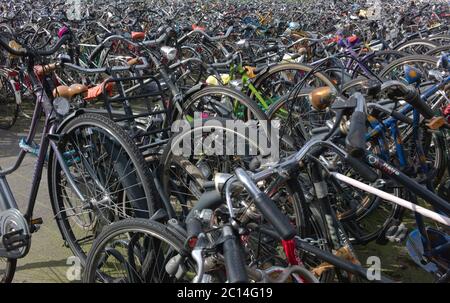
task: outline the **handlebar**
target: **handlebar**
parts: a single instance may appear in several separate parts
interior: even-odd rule
[[[125,66],[117,66],[109,68],[86,68],[70,63],[64,63],[62,64],[63,66],[81,73],[88,74],[96,74],[103,73],[116,72],[120,72],[132,70],[140,70],[148,68],[149,66],[147,59],[144,57],[140,57],[139,60],[143,63],[139,65]]]
[[[350,155],[358,158],[363,156],[366,151],[366,140],[365,136],[367,132],[366,121],[367,121],[366,106],[364,97],[361,93],[357,92],[352,95],[349,100],[353,98],[356,102],[356,107],[351,117],[351,121],[350,128],[345,141],[347,149]]]
[[[163,33],[159,38],[153,40],[149,40],[138,43],[131,41],[123,36],[119,35],[113,35],[109,36],[102,41],[93,51],[90,55],[89,57],[89,61],[93,61],[96,56],[104,49],[106,44],[111,40],[118,40],[123,41],[130,45],[134,47],[138,47],[143,45],[149,47],[155,47],[161,44],[165,41],[167,37],[167,33]]]
[[[195,33],[198,33],[202,35],[208,40],[213,42],[225,39],[227,39],[233,30],[233,26],[230,26],[225,34],[226,35],[221,35],[212,37],[205,32],[205,31],[198,29],[193,30],[188,33],[182,37],[178,40],[178,43],[183,43],[187,38]]]
[[[264,49],[259,52],[261,53],[265,53],[277,51],[281,49],[289,49],[298,44],[304,41],[309,41],[313,43],[314,44],[315,43],[324,41],[324,39],[317,39],[305,37],[303,37],[287,45],[274,45]]]
[[[232,57],[228,60],[224,62],[213,63],[208,65],[208,67],[213,68],[217,68],[228,67],[234,61],[238,58],[238,53],[236,53],[232,55]]]
[[[283,240],[287,240],[291,239],[295,236],[296,232],[295,228],[291,224],[286,216],[284,215],[270,198],[256,186],[252,179],[243,168],[237,168],[235,171],[236,177],[243,185],[248,192],[252,197],[255,204],[258,209],[262,213],[264,217],[275,229],[279,235]]]
[[[220,36],[211,37],[211,40],[214,41],[225,39],[227,39],[230,35],[233,30],[233,26],[230,26],[227,30],[225,34]]]
[[[403,100],[409,103],[416,109],[427,119],[431,119],[434,115],[433,111],[429,105],[421,99],[419,92],[413,87],[405,84],[399,81],[391,80],[383,83],[381,87],[381,91],[386,92],[388,97],[393,100]]]
[[[13,55],[22,57],[37,56],[49,56],[55,53],[60,49],[62,45],[68,41],[71,38],[70,35],[63,35],[58,41],[51,49],[43,50],[32,50],[23,48],[18,50],[10,47],[7,42],[3,40],[1,36],[0,37],[0,46],[2,47],[8,52]]]

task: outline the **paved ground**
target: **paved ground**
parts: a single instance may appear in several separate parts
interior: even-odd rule
[[[68,282],[66,276],[66,272],[69,267],[66,263],[68,258],[71,254],[70,250],[62,245],[64,244],[55,221],[54,222],[47,186],[47,175],[45,170],[43,175],[35,209],[35,213],[34,217],[42,217],[44,222],[39,231],[33,234],[31,250],[25,258],[18,260],[18,266],[14,281],[17,282]],[[9,167],[14,162],[19,150],[18,142],[20,138],[26,136],[26,127],[30,121],[22,118],[13,129],[6,131],[0,129],[0,167]],[[8,181],[10,185],[21,210],[25,211],[27,204],[35,158],[27,154],[22,165],[18,171],[8,177]]]

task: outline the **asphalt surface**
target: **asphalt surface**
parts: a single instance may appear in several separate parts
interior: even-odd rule
[[[32,244],[29,254],[23,258],[18,260],[17,269],[13,282],[69,282],[66,276],[67,271],[71,272],[71,263],[67,264],[67,258],[72,255],[70,249],[66,248],[54,219],[48,192],[47,179],[47,172],[45,168],[43,174],[34,212],[34,218],[42,217],[43,223],[38,231],[32,235]],[[30,120],[22,117],[17,122],[15,126],[9,130],[0,130],[0,166],[3,168],[11,166],[14,163],[19,151],[19,139],[26,136]],[[7,177],[10,186],[21,211],[23,212],[27,209],[29,193],[31,188],[31,181],[34,169],[36,158],[28,154],[25,158],[20,168],[15,172]]]

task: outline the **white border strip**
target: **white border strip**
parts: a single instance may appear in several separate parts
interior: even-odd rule
[[[361,182],[336,172],[331,172],[331,174],[337,179],[342,181],[355,187],[373,194],[385,200],[387,200],[409,209],[422,215],[432,219],[440,223],[450,226],[450,218],[444,215],[439,214],[423,207],[417,205],[408,201],[393,195],[385,192]]]

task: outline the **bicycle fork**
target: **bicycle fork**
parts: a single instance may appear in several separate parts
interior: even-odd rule
[[[354,264],[358,265],[360,264],[355,254],[354,254],[352,246],[348,238],[342,225],[339,221],[331,205],[331,202],[329,198],[328,186],[322,173],[322,168],[320,164],[314,161],[311,165],[311,180],[312,180],[317,202],[321,216],[321,219],[325,227],[328,242],[333,250],[335,255],[342,257]],[[335,267],[335,271],[339,280],[348,280],[350,276],[344,277],[339,269]]]

